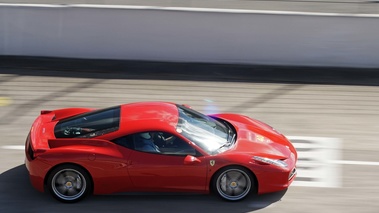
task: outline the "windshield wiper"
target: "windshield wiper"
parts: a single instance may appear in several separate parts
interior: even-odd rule
[[[217,150],[221,149],[225,147],[228,147],[234,144],[233,142],[236,136],[236,134],[233,134],[232,138],[231,139],[231,140],[226,140],[228,141],[217,149]],[[229,139],[229,135],[228,138]]]
[[[228,142],[230,141],[227,142],[218,148],[217,150],[221,149],[225,147],[230,147],[228,146],[232,145],[232,142]]]

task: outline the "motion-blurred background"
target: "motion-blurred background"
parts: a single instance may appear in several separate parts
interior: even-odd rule
[[[0,212],[99,212],[103,211],[124,212],[298,212],[377,212],[379,208],[378,183],[379,167],[378,146],[379,112],[379,4],[375,1],[340,0],[292,1],[207,0],[203,1],[162,0],[154,1],[102,0],[76,1],[33,0],[25,1],[0,1],[0,162],[0,186]],[[23,145],[31,124],[41,110],[69,107],[105,107],[130,102],[156,100],[188,104],[204,113],[230,112],[244,114],[266,122],[290,138],[299,151],[298,177],[286,193],[269,195],[236,203],[226,203],[210,196],[194,195],[125,195],[97,196],[75,205],[63,205],[35,191],[29,183],[23,163],[24,159]]]

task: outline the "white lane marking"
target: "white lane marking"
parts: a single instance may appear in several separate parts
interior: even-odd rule
[[[356,161],[342,160],[339,160],[335,161],[331,161],[331,163],[339,164],[350,165],[357,165],[374,166],[379,166],[379,162],[365,161]]]
[[[340,160],[340,151],[341,143],[340,139],[335,138],[315,137],[289,136],[288,138],[293,144],[297,150],[298,154],[297,171],[297,176],[293,184],[295,186],[322,187],[341,187],[341,169],[340,164],[334,164],[329,162]]]
[[[25,148],[25,146],[23,145],[4,145],[6,146],[2,146],[0,147],[1,149],[14,150],[24,150]]]
[[[87,8],[97,8],[120,9],[124,9],[147,10],[178,11],[201,12],[231,13],[250,14],[248,13],[257,14],[280,15],[293,15],[316,16],[324,16],[347,17],[372,17],[377,18],[379,15],[377,14],[366,14],[344,13],[336,13],[314,12],[286,11],[268,10],[257,10],[235,9],[206,8],[186,7],[172,7],[150,6],[144,6],[122,5],[109,5],[87,4],[32,4],[4,3],[0,3],[0,7],[2,6],[15,7],[35,7],[58,8],[70,7]]]

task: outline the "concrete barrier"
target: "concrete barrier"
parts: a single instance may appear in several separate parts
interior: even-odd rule
[[[228,10],[118,6],[76,5],[20,5],[0,4],[0,55],[44,56],[55,57],[142,60],[185,62],[197,62],[284,65],[379,68],[379,15],[349,15],[308,13]]]

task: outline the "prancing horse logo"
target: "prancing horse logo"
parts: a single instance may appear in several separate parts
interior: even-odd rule
[[[215,165],[215,160],[210,160],[210,165],[213,166]]]

